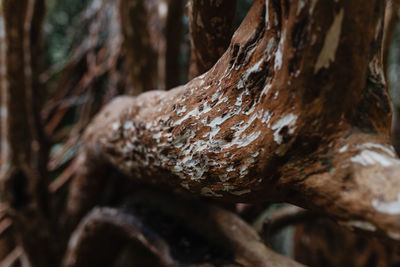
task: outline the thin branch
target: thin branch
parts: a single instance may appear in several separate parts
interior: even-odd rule
[[[288,226],[302,223],[306,223],[308,221],[322,216],[314,212],[311,212],[301,208],[295,206],[289,205],[291,206],[286,206],[270,214],[267,218],[263,223],[262,230],[262,235],[265,239],[272,235],[273,235],[284,228]]]
[[[15,266],[14,264],[20,259],[23,254],[23,250],[21,247],[17,247],[11,252],[10,252],[8,256],[0,263],[0,267],[11,267]]]
[[[12,225],[12,220],[8,218],[7,218],[0,220],[0,239],[5,233],[6,235],[7,231],[11,229]]]

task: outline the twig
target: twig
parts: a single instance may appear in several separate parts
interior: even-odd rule
[[[5,259],[0,263],[0,267],[13,267],[16,262],[20,259],[23,254],[23,249],[20,247],[16,247],[15,249],[11,251]]]
[[[5,234],[6,234],[8,230],[12,227],[12,223],[13,224],[11,219],[10,218],[6,218],[0,221],[0,238]]]
[[[291,205],[279,209],[276,211],[270,214],[264,222],[262,228],[262,235],[265,240],[271,235],[273,235],[284,228],[291,225],[303,223],[307,222],[308,220],[312,220],[321,216],[314,212],[310,211]]]

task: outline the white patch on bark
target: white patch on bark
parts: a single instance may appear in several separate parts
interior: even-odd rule
[[[368,150],[363,150],[362,152],[355,156],[350,159],[353,162],[358,163],[364,166],[379,164],[385,167],[391,166],[400,163],[400,161],[395,159],[391,157],[386,156],[374,151]]]
[[[372,224],[368,222],[360,221],[348,221],[350,222],[346,222],[345,225],[352,228],[356,228],[367,231],[372,231],[370,232],[376,231],[376,227]]]
[[[283,140],[283,139],[280,132],[284,127],[288,127],[288,134],[293,134],[296,128],[295,124],[298,116],[291,113],[282,117],[276,122],[274,124],[271,129],[274,130],[274,139],[276,143],[281,144]]]
[[[286,37],[286,29],[284,29],[282,33],[282,35],[279,44],[278,49],[276,52],[275,57],[274,68],[275,70],[279,70],[282,66],[283,60],[283,48]]]
[[[397,156],[396,155],[394,151],[394,150],[393,146],[390,146],[386,147],[382,145],[369,142],[368,142],[358,146],[360,147],[370,149],[377,149],[381,150],[385,152],[393,157]]]
[[[131,132],[135,131],[135,127],[132,121],[125,121],[123,127],[125,131],[133,131]]]
[[[300,11],[304,8],[305,4],[304,0],[299,0],[298,3],[296,14],[297,16],[302,12]]]
[[[114,124],[113,122],[111,126],[112,130],[114,130],[115,131],[119,129],[121,125],[120,124],[119,122],[114,122]]]
[[[265,54],[269,57],[266,58],[269,59],[271,55],[273,50],[276,46],[276,40],[273,36],[268,42],[265,50]]]
[[[399,193],[396,200],[389,202],[385,202],[378,199],[374,199],[372,202],[372,206],[378,211],[382,213],[393,215],[397,215],[400,214],[400,193]]]
[[[318,1],[319,0],[311,0],[310,13],[311,15],[313,13],[315,8]]]
[[[244,190],[229,192],[234,195],[239,196],[250,193],[252,191],[249,189],[244,189]]]
[[[389,233],[387,233],[389,237],[395,240],[400,240],[400,234],[399,232],[389,231],[387,232]]]
[[[160,4],[158,6],[158,12],[160,17],[163,18],[167,16],[168,10],[168,6],[166,2],[160,1]]]
[[[265,21],[265,22],[267,26],[267,29],[270,29],[271,27],[269,19],[270,18],[269,15],[269,0],[265,1],[266,8]]]
[[[342,153],[346,152],[348,149],[349,145],[346,145],[344,146],[338,150],[340,151],[338,152]]]
[[[248,136],[243,137],[237,147],[238,148],[244,147],[247,146],[257,139],[260,136],[261,132],[262,131],[258,131],[258,132],[253,133]]]
[[[337,49],[339,44],[343,18],[344,18],[344,10],[343,7],[335,17],[331,26],[327,32],[324,43],[323,47],[319,55],[314,69],[314,73],[316,73],[322,68],[329,68],[330,62],[334,62]]]
[[[264,123],[268,124],[271,118],[272,118],[273,112],[266,111],[264,114],[263,118],[262,119],[262,123]]]
[[[251,74],[256,73],[261,71],[261,65],[265,60],[266,59],[262,58],[250,68],[242,75],[241,74],[241,79],[238,81],[237,86],[238,89],[241,89],[245,87],[248,81]]]
[[[223,195],[219,194],[216,193],[209,188],[207,187],[205,187],[201,189],[201,193],[203,196],[216,197],[223,197]]]

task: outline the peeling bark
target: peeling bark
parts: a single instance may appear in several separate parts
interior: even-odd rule
[[[189,72],[189,79],[192,79],[201,74],[209,70],[218,60],[221,57],[228,47],[234,30],[234,26],[237,0],[208,1],[192,0],[187,3],[187,10],[189,22],[191,49],[191,58]]]
[[[133,179],[147,183],[187,189],[194,194],[235,202],[286,201],[334,216],[345,224],[381,236],[398,239],[400,230],[397,200],[400,185],[396,180],[400,162],[394,154],[390,141],[391,110],[382,69],[381,54],[384,3],[380,1],[365,2],[360,0],[319,2],[275,2],[256,0],[247,17],[234,35],[228,50],[210,71],[184,85],[168,92],[154,91],[133,98],[125,97],[114,100],[96,117],[86,132],[84,153],[90,152],[92,162],[102,158]],[[365,221],[369,227],[362,227],[353,221]]]

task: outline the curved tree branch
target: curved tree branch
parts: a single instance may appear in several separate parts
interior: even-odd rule
[[[129,242],[133,242],[146,247],[159,258],[161,266],[174,266],[174,262],[170,255],[168,247],[163,240],[146,230],[144,226],[133,216],[120,210],[109,208],[96,208],[85,217],[71,236],[68,247],[62,266],[66,267],[107,266],[111,266],[116,259],[124,245]]]
[[[398,203],[400,161],[395,157],[390,142],[391,109],[382,69],[381,52],[384,5],[382,1],[374,0],[367,3],[361,0],[320,2],[272,1],[257,0],[239,29],[235,33],[228,49],[213,68],[203,75],[182,86],[168,92],[152,91],[133,98],[125,97],[114,100],[96,117],[85,133],[86,144],[82,151],[90,161],[105,160],[122,172],[137,181],[175,188],[185,188],[195,194],[234,202],[285,201],[330,214],[350,226],[398,240],[400,229]]]
[[[288,226],[301,223],[305,223],[316,218],[320,217],[320,215],[314,212],[309,211],[295,206],[290,205],[279,209],[275,212],[271,213],[263,223],[262,228],[262,235],[265,239],[283,229]]]

